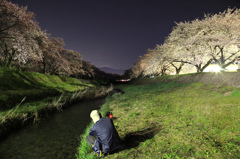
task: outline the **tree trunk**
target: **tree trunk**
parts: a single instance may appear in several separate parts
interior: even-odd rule
[[[176,70],[176,74],[179,74],[182,68],[185,63],[183,62],[182,61],[179,67],[178,67],[172,63],[170,63],[175,69]],[[174,60],[174,62],[175,62],[175,61]],[[179,61],[178,60],[178,62],[179,62]]]
[[[46,72],[46,61],[45,63],[44,58],[42,63],[43,65],[42,73],[45,74]]]

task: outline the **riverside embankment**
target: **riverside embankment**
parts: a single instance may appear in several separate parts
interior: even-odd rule
[[[139,80],[133,80],[135,81],[131,83],[134,84],[142,84],[161,83],[166,83],[174,81],[180,83],[199,83],[217,85],[228,86],[232,86],[236,88],[240,88],[240,72],[219,72],[213,73],[207,72],[209,73],[197,73],[189,74],[177,75],[163,76],[159,78],[143,78]]]
[[[38,73],[26,72],[11,70],[0,70],[0,134],[0,138],[5,138],[9,133],[14,131],[24,126],[29,124],[36,123],[49,116],[55,112],[60,111],[78,101],[81,101],[85,99],[91,99],[106,96],[111,89],[111,88],[104,87],[96,81],[92,80],[85,80],[67,77],[46,75]]]
[[[239,77],[240,73],[202,73],[187,75],[169,76],[163,77],[139,79],[134,81],[129,85],[117,86],[125,92],[124,94],[116,94],[111,97],[108,97],[106,102],[102,107],[100,111],[110,110],[113,114],[115,118],[114,123],[119,134],[123,142],[122,149],[118,152],[106,157],[106,159],[139,158],[149,158],[153,159],[166,158],[201,158],[236,159],[240,158],[240,106],[239,102],[240,94],[239,85],[240,87]],[[85,159],[97,158],[89,146],[87,145],[85,140],[81,140],[80,146],[78,150],[78,158]],[[91,125],[89,126],[82,138],[86,136]]]
[[[37,159],[74,159],[76,154],[79,143],[79,135],[83,133],[85,129],[91,120],[89,115],[91,111],[95,109],[99,109],[104,102],[106,98],[97,98],[99,99],[88,100],[82,101],[74,104],[70,107],[61,112],[55,113],[46,119],[33,125],[29,125],[22,129],[12,134],[6,139],[0,142],[0,153],[1,159],[9,159],[13,158],[32,159],[36,158]]]

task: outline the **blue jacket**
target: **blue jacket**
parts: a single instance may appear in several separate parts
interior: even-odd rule
[[[100,118],[100,120],[95,123],[92,127],[89,132],[89,135],[96,136],[97,138],[93,148],[98,150],[102,150],[104,152],[111,152],[121,147],[121,142],[118,134],[115,128],[111,119],[107,118]]]

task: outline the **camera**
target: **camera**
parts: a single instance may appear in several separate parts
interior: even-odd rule
[[[106,118],[108,118],[112,119],[113,117],[113,116],[112,112],[107,112],[105,115]]]

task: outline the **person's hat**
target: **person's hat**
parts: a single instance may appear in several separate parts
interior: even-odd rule
[[[100,121],[100,116],[98,110],[93,110],[90,115],[90,116],[94,122],[95,124],[99,119]]]

